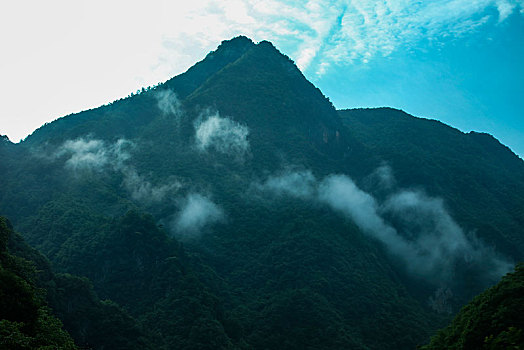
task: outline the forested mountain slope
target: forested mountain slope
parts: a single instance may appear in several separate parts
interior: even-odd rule
[[[522,160],[486,135],[467,135],[439,123],[420,120],[391,109],[336,111],[330,101],[302,75],[294,63],[268,42],[254,43],[243,36],[225,42],[185,73],[155,87],[105,106],[62,118],[41,127],[20,144],[1,142],[0,214],[8,216],[31,245],[44,252],[58,272],[87,276],[100,297],[114,300],[145,328],[148,343],[167,348],[383,349],[412,348],[422,343],[473,295],[494,284],[522,258],[524,175]]]
[[[430,193],[443,197],[455,216],[467,229],[475,231],[477,235],[496,248],[518,260],[524,255],[524,169],[524,162],[507,147],[501,144],[489,134],[473,132],[465,134],[438,121],[413,117],[399,110],[387,108],[357,109],[339,111],[339,115],[355,137],[365,144],[378,156],[394,170],[399,186],[420,186]]]
[[[432,337],[430,344],[420,348],[424,350],[437,349],[521,349],[524,345],[524,323],[523,319],[524,309],[524,268],[521,264],[516,267],[515,271],[504,276],[500,282],[476,297],[461,309],[450,325],[438,332],[436,336]]]
[[[79,346],[96,349],[107,347],[115,349],[141,349],[158,348],[152,344],[160,344],[150,335],[145,335],[136,321],[117,305],[109,301],[100,301],[92,289],[90,282],[85,279],[66,274],[55,274],[46,258],[25,243],[21,237],[13,231],[9,222],[0,216],[0,234],[1,239],[0,264],[1,281],[0,286],[0,349],[76,349],[72,340]],[[61,329],[62,324],[56,317],[62,321],[68,333]]]

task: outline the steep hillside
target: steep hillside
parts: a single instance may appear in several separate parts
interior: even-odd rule
[[[33,267],[29,261],[10,254],[7,247],[9,238],[13,234],[5,218],[0,217],[0,349],[41,349],[45,348],[68,349],[76,349],[72,339],[62,328],[60,321],[50,314],[50,310],[46,307],[37,290],[34,279],[36,274]]]
[[[391,109],[336,111],[328,99],[302,75],[293,62],[268,42],[254,43],[243,36],[225,42],[185,73],[155,87],[106,106],[59,119],[40,128],[20,144],[0,143],[0,166],[4,173],[0,189],[0,214],[8,215],[30,244],[45,253],[57,271],[89,277],[95,292],[122,305],[130,314],[124,318],[145,326],[143,340],[155,347],[191,349],[201,348],[284,349],[385,349],[412,348],[422,343],[472,296],[497,282],[523,255],[522,243],[524,182],[522,161],[487,135],[465,134],[442,124],[415,118]],[[137,342],[133,334],[122,334],[122,341]],[[57,313],[68,327],[68,315]],[[94,313],[101,320],[109,316]]]
[[[89,134],[96,138],[109,139],[120,137],[132,138],[137,137],[142,129],[162,112],[155,106],[163,96],[157,94],[149,87],[127,98],[118,100],[104,106],[60,118],[39,128],[24,140],[24,144],[33,146],[48,143],[55,143]],[[239,37],[232,40],[223,42],[216,51],[212,52],[202,61],[194,65],[186,72],[169,80],[163,84],[156,86],[176,93],[181,98],[185,97],[192,92],[214,74],[230,63],[235,61],[249,49],[256,45],[247,37]]]
[[[368,146],[373,153],[392,168],[399,186],[408,187],[421,187],[431,194],[443,197],[457,219],[469,230],[473,231],[490,245],[507,254],[517,261],[523,260],[524,254],[524,162],[509,149],[490,135],[481,133],[471,132],[467,134],[434,120],[413,117],[401,111],[389,108],[359,109],[338,111],[343,121],[356,139]]]
[[[503,277],[499,283],[476,297],[461,309],[450,325],[438,332],[436,336],[432,337],[430,344],[420,348],[424,350],[437,349],[521,349],[524,345],[524,323],[523,319],[524,309],[524,269],[523,265],[517,265],[515,271]]]
[[[156,348],[153,337],[145,335],[136,321],[117,305],[109,301],[100,301],[87,280],[67,274],[55,274],[51,268],[48,260],[35,250],[29,247],[18,234],[13,231],[8,221],[0,216],[1,249],[0,254],[0,270],[2,282],[0,286],[0,349],[76,349],[74,342],[83,348],[102,349],[108,346],[115,349],[141,349]],[[61,329],[62,324],[56,317],[62,321],[68,333]]]

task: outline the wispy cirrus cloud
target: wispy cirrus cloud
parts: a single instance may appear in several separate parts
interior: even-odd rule
[[[437,43],[474,32],[489,22],[498,23],[505,21],[512,13],[524,13],[524,0],[453,0],[418,2],[403,0],[385,0],[379,1],[363,0],[338,0],[327,3],[319,0],[315,0],[303,2],[270,0],[262,2],[254,0],[236,0],[227,2],[211,1],[201,1],[189,6],[186,12],[180,12],[177,20],[182,21],[184,30],[164,37],[164,45],[170,49],[191,40],[191,45],[200,45],[211,48],[217,41],[239,34],[245,34],[256,40],[270,40],[289,53],[302,70],[311,70],[321,76],[331,65],[338,65],[356,62],[367,62],[377,56],[387,56],[399,49],[411,49],[423,41],[430,43]]]

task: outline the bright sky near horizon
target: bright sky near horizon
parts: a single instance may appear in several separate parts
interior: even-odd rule
[[[360,0],[306,1],[261,0],[123,1],[19,0],[0,3],[0,40],[2,47],[0,58],[0,133],[17,142],[45,123],[68,114],[95,107],[125,96],[142,87],[156,84],[184,71],[218,46],[221,41],[243,34],[257,41],[268,40],[294,60],[307,77],[339,108],[391,106],[417,116],[440,120],[463,131],[488,131],[522,157],[524,150],[524,0],[448,0],[426,1],[390,0]]]

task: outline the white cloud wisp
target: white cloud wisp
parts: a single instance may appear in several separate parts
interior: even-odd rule
[[[47,156],[42,157],[49,159],[65,157],[64,167],[75,175],[80,176],[86,173],[90,173],[95,172],[99,173],[110,169],[121,173],[123,177],[122,185],[130,194],[132,199],[146,205],[151,205],[160,203],[170,196],[177,192],[183,185],[177,180],[173,179],[163,184],[156,185],[147,180],[144,176],[140,175],[135,168],[126,162],[131,156],[130,149],[137,146],[133,143],[124,139],[120,139],[111,144],[99,139],[78,138],[74,140],[68,140],[63,143],[51,157]]]
[[[206,151],[213,148],[217,152],[237,158],[242,159],[249,150],[249,143],[247,139],[249,132],[248,127],[234,121],[227,117],[221,117],[217,113],[203,118],[199,118],[195,123],[195,130],[196,146],[199,151]]]
[[[441,199],[427,196],[421,192],[406,190],[393,191],[386,200],[380,202],[371,194],[360,189],[351,178],[345,175],[331,175],[317,181],[310,171],[295,171],[269,177],[265,182],[255,184],[254,188],[259,191],[272,193],[280,196],[284,195],[327,205],[352,221],[366,234],[381,242],[391,254],[402,261],[409,272],[436,284],[449,283],[455,275],[457,269],[473,268],[482,280],[494,281],[511,269],[512,265],[474,237],[468,236],[454,220],[446,209]],[[379,170],[391,176],[391,171]]]
[[[224,214],[221,208],[207,197],[197,193],[190,193],[181,203],[181,209],[174,221],[173,225],[180,238],[198,237],[202,229],[208,225],[221,221],[224,217]]]

